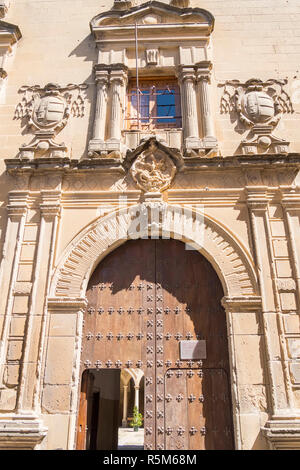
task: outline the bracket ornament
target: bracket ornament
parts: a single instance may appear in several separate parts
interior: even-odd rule
[[[76,85],[72,84],[62,87],[54,83],[48,83],[43,89],[38,85],[21,87],[19,91],[23,96],[21,100],[16,107],[14,118],[27,121],[27,127],[33,131],[35,136],[33,141],[28,145],[23,145],[20,149],[20,158],[48,157],[64,157],[67,150],[64,144],[58,144],[53,141],[55,135],[61,131],[66,125],[71,115],[78,118],[83,117],[85,113],[85,107],[82,92],[89,87],[85,84]],[[74,96],[74,92],[77,92],[77,96]]]
[[[220,108],[222,114],[236,112],[239,120],[245,127],[251,129],[249,135],[241,143],[241,147],[244,154],[283,153],[288,153],[289,142],[275,136],[272,133],[284,113],[293,113],[294,109],[290,97],[283,87],[287,84],[287,80],[270,79],[265,82],[259,79],[251,79],[246,82],[242,83],[238,80],[227,81],[219,86],[224,86],[224,91],[221,100]]]

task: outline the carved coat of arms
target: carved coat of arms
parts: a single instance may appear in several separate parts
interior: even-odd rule
[[[64,144],[57,144],[53,139],[57,133],[61,131],[66,125],[70,116],[79,117],[83,117],[85,112],[84,101],[81,92],[89,87],[84,84],[76,85],[70,84],[65,87],[62,87],[54,83],[49,83],[43,88],[38,85],[32,86],[23,86],[19,91],[23,96],[21,102],[16,106],[15,113],[15,119],[19,119],[23,121],[27,121],[27,126],[33,130],[35,136],[34,141],[27,145],[23,145],[20,149],[20,157],[25,158],[30,158],[50,156],[63,157],[67,149]],[[73,96],[76,90],[78,96]]]

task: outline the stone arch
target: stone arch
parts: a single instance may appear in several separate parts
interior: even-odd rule
[[[69,245],[64,252],[56,268],[51,282],[50,297],[76,299],[85,297],[86,288],[91,275],[98,264],[107,254],[129,239],[147,237],[151,229],[151,236],[169,234],[171,238],[180,239],[186,243],[190,244],[207,258],[216,271],[222,283],[225,295],[230,298],[244,296],[257,296],[259,292],[254,264],[248,252],[229,230],[216,221],[206,215],[202,215],[197,211],[163,203],[159,204],[164,212],[164,216],[161,221],[148,223],[145,231],[132,235],[133,214],[143,213],[150,208],[144,203],[118,210],[96,220],[80,232]],[[196,215],[200,217],[196,232],[192,223]]]

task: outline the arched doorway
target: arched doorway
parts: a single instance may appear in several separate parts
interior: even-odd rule
[[[232,410],[230,397],[229,362],[225,313],[221,305],[223,294],[221,283],[209,262],[195,250],[189,250],[181,241],[157,239],[129,241],[107,256],[95,270],[90,280],[87,293],[88,303],[84,319],[81,371],[94,369],[116,371],[128,368],[141,368],[145,377],[144,426],[145,430],[145,449],[191,450],[200,449],[233,449],[233,438]],[[79,448],[86,448],[86,442],[84,421],[85,397],[84,381],[82,381],[77,443]]]

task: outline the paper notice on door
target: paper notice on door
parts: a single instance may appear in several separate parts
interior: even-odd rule
[[[187,341],[180,341],[180,359],[183,360],[195,360],[206,359],[206,342],[205,340],[193,341],[189,340]]]

